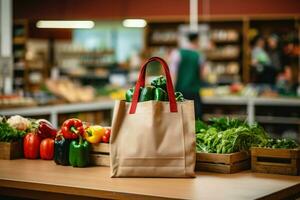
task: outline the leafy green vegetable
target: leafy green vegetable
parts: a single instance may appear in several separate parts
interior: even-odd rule
[[[226,130],[230,128],[236,128],[242,126],[248,126],[247,122],[246,121],[242,121],[238,119],[226,117],[223,117],[219,118],[213,118],[209,119],[209,121],[212,127],[216,127],[218,130],[222,131]]]
[[[210,153],[231,153],[240,151],[249,150],[251,146],[255,146],[266,143],[268,137],[263,128],[256,124],[249,126],[246,122],[237,119],[223,118],[213,118],[209,120],[211,124],[208,126],[203,122],[199,120],[196,121],[196,131],[197,151],[205,152]]]
[[[196,120],[195,127],[196,133],[198,133],[202,131],[203,130],[207,130],[208,128],[207,123],[206,125],[203,121],[199,120]]]
[[[3,121],[4,122],[0,122],[0,141],[3,142],[11,142],[16,141],[20,139],[25,136],[26,132],[24,131],[20,131],[12,127],[7,123]]]
[[[289,149],[293,149],[299,147],[299,144],[293,140],[288,138],[279,139],[275,139],[271,138],[270,140],[269,138],[265,144],[258,145],[261,147],[277,149],[278,148]]]
[[[238,119],[224,118],[214,118],[210,119],[209,118],[210,126],[199,120],[197,120],[195,125],[196,127],[196,145],[197,151],[205,152],[210,153],[230,153],[248,150],[254,146],[272,148],[283,148],[288,149],[295,148],[299,146],[294,140],[288,139],[271,139],[262,127],[257,124],[249,125],[244,121]]]

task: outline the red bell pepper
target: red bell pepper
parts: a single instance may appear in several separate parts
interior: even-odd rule
[[[45,140],[44,138],[40,144],[40,155],[41,159],[48,160],[52,160],[54,155],[54,139],[50,138],[45,138]]]
[[[70,119],[69,119],[64,122],[61,128],[61,131],[65,139],[77,139],[79,134],[82,136],[84,135],[84,127],[82,121],[78,119],[74,118]]]
[[[37,134],[33,133],[29,133],[25,136],[23,145],[24,151],[24,157],[28,159],[37,159],[39,156],[39,151],[41,139]]]
[[[38,125],[37,134],[42,138],[55,138],[57,133],[57,130],[53,127],[51,123],[46,120],[40,120],[38,121]]]

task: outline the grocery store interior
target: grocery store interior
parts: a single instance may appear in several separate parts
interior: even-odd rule
[[[139,68],[144,61],[152,56],[160,56],[171,64],[175,50],[187,44],[186,35],[194,19],[190,15],[189,1],[184,0],[156,2],[132,1],[92,1],[88,3],[81,1],[21,1],[15,0],[2,7],[1,58],[0,90],[2,94],[0,107],[5,110],[5,114],[18,113],[29,116],[46,117],[58,126],[67,118],[74,115],[85,120],[108,125],[111,121],[110,112],[113,106],[110,100],[124,98],[124,92],[137,80]],[[278,136],[286,135],[299,140],[300,120],[300,86],[299,58],[300,53],[299,40],[299,4],[295,1],[238,1],[220,2],[213,0],[203,0],[198,2],[196,25],[199,31],[198,50],[201,55],[201,87],[199,93],[202,98],[201,117],[206,120],[213,116],[227,115],[259,122],[271,133]],[[63,20],[76,20],[85,21],[71,29]],[[159,66],[150,67],[148,75],[154,76],[162,72]],[[47,20],[60,20],[63,24],[52,24],[47,24]],[[126,23],[125,19],[137,19],[142,21],[130,21]],[[51,109],[43,109],[51,105]]]
[[[30,119],[47,119],[53,127],[59,129],[67,119],[76,118],[82,121],[107,127],[112,125],[113,113],[116,100],[125,100],[128,89],[134,86],[138,79],[141,67],[148,59],[155,56],[164,59],[169,66],[175,89],[182,92],[184,98],[194,100],[195,104],[195,118],[207,123],[213,118],[229,117],[238,119],[250,125],[258,123],[272,139],[289,138],[300,144],[300,1],[296,0],[156,0],[149,1],[143,0],[53,0],[49,1],[27,0],[0,0],[0,116],[8,117],[18,115]],[[146,84],[165,73],[158,62],[151,62],[146,71]],[[141,196],[116,196],[103,192],[105,198],[140,198]],[[174,188],[188,188],[182,181]],[[245,198],[259,198],[259,192]],[[195,199],[192,191],[184,197]],[[300,179],[286,178],[287,181],[294,181],[298,183]],[[256,187],[267,184],[269,180],[260,182]],[[165,197],[171,198],[180,197],[179,193]],[[244,199],[237,196],[231,197],[227,192],[229,199]],[[56,183],[55,178],[48,177],[50,182]],[[162,189],[153,196],[165,193]],[[7,168],[14,165],[6,162]],[[128,184],[138,185],[130,180]],[[153,184],[148,179],[145,184]],[[278,183],[276,191],[282,186]],[[49,194],[52,189],[46,189]],[[42,168],[47,169],[46,163]],[[189,69],[192,65],[195,70]],[[187,83],[200,85],[195,86]]]
[[[15,0],[1,6],[1,59],[0,88],[1,94],[0,108],[5,110],[4,114],[15,114],[19,109],[23,115],[35,117],[46,117],[58,126],[67,118],[75,115],[85,120],[108,125],[111,123],[111,111],[114,99],[122,99],[126,90],[137,80],[139,68],[146,59],[152,56],[163,57],[170,64],[174,58],[174,50],[185,46],[187,42],[186,35],[192,26],[199,33],[198,50],[201,56],[201,87],[199,92],[202,101],[201,118],[206,120],[213,116],[227,115],[260,122],[268,131],[276,136],[284,135],[300,140],[299,132],[300,128],[300,74],[299,17],[300,7],[298,2],[294,0],[258,1],[246,1],[232,0],[228,1],[206,0],[199,0],[197,9],[191,9],[189,0],[141,1],[126,0],[104,1],[90,1],[86,3],[74,0],[62,1],[29,1]],[[149,68],[148,76],[154,76],[161,73],[159,65]],[[83,21],[73,27],[65,21]],[[47,24],[47,20],[59,20],[60,24]],[[139,19],[136,21],[125,21],[128,19]],[[194,12],[198,12],[197,17],[193,17]]]

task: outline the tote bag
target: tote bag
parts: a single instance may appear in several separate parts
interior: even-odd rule
[[[176,102],[171,78],[168,66],[164,60],[158,57],[152,57],[142,66],[138,80],[135,86],[132,102],[130,103],[123,101],[116,101],[113,114],[112,127],[112,134],[110,139],[111,177],[194,177],[194,171],[196,158],[195,139],[195,131],[194,102],[189,100],[182,102]],[[149,63],[155,61],[159,62],[163,67],[166,77],[169,102],[155,101],[138,102],[140,90],[136,88],[145,87],[145,78],[146,68]]]

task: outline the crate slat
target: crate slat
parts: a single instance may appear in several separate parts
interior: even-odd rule
[[[101,166],[110,166],[110,156],[108,155],[94,154],[90,154],[90,162],[92,165]]]
[[[221,163],[226,164],[230,164],[230,154],[225,155],[225,154],[210,153],[206,153],[198,152],[197,153],[196,157],[197,161],[206,162]]]
[[[109,153],[110,149],[109,151],[109,144],[107,143],[101,143],[97,144],[92,144],[91,151],[92,152],[99,153],[97,152],[102,153]]]
[[[252,156],[263,155],[267,157],[285,158],[300,158],[300,151],[296,149],[279,149],[265,148],[253,147],[251,150],[251,152]]]
[[[100,166],[110,166],[110,154],[109,156],[110,149],[109,151],[110,145],[107,143],[101,143],[97,144],[93,144],[91,145],[90,156],[90,161],[91,165]]]
[[[280,149],[262,148],[254,147],[256,148],[251,148],[251,167],[252,171],[262,173],[282,174],[285,175],[300,175],[300,149]]]
[[[223,164],[198,162],[196,164],[196,170],[199,171],[206,171],[213,172],[230,174],[231,173],[235,173],[241,171],[246,170],[250,168],[250,164],[249,160],[243,160],[245,161],[235,163],[231,165],[225,165]]]
[[[250,169],[251,164],[250,163],[250,153],[248,152],[239,152],[228,154],[207,153],[197,152],[197,157],[196,170],[202,171],[206,171],[222,173],[235,173],[239,171]]]
[[[0,159],[9,160],[14,159],[21,158],[23,154],[22,146],[22,142],[16,141],[18,142],[0,142]]]

